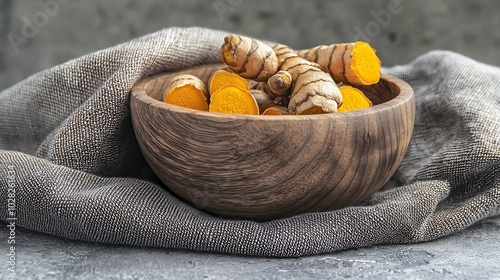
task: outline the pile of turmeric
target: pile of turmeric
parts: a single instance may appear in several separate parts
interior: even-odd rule
[[[195,76],[181,75],[172,80],[165,91],[164,98],[165,102],[189,108],[222,113],[264,115],[298,115],[342,112],[372,107],[372,103],[357,86],[364,86],[378,83],[380,76],[380,62],[374,49],[367,42],[358,42],[320,46],[296,52],[288,46],[280,44],[271,47],[255,39],[237,35],[225,36],[221,49],[221,59],[227,66],[229,71],[224,70],[214,71],[208,82],[208,87]]]

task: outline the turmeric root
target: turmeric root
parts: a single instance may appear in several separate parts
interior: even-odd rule
[[[292,83],[292,77],[290,73],[286,71],[282,70],[280,70],[269,78],[266,83],[267,89],[275,95],[278,96],[282,96],[288,93],[288,89],[291,87]]]
[[[198,77],[188,74],[182,74],[173,78],[168,84],[163,97],[164,102],[175,105],[198,110],[208,111],[208,101],[209,95],[207,89],[205,85]]]
[[[259,82],[252,80],[246,80],[248,81],[250,90],[254,89],[261,90],[265,91],[265,89],[261,86],[266,83],[264,82]]]
[[[259,115],[259,108],[257,103],[254,97],[249,91],[245,90],[233,85],[228,85],[221,88],[211,95],[210,100],[209,111],[214,112],[236,114],[244,114]]]
[[[339,87],[343,97],[343,104],[339,109],[338,107],[338,112],[343,112],[355,110],[365,108],[372,107],[372,102],[364,95],[362,91],[356,88],[344,85]]]
[[[210,95],[211,95],[224,86],[229,85],[234,85],[248,91],[249,90],[249,85],[247,80],[236,74],[223,70],[218,70],[213,73],[210,78],[208,83],[209,87],[209,91]]]
[[[361,42],[339,44],[335,44],[328,46],[322,45],[309,49],[298,51],[298,54],[308,60],[319,64],[321,69],[331,75],[336,83],[346,83],[354,85],[368,85],[377,83],[380,78],[380,68],[381,62],[377,56],[375,51],[367,42]]]
[[[247,37],[235,35],[230,35],[224,38],[224,42],[221,48],[221,58],[226,65],[234,72],[244,78],[251,79],[257,81],[266,81],[271,76],[275,74],[278,70],[278,61],[275,53],[272,48],[257,40]]]
[[[274,106],[274,100],[265,92],[261,90],[254,89],[250,90],[250,91],[257,103],[259,107],[259,112],[263,112],[268,108]]]
[[[277,55],[280,70],[284,70],[289,72],[292,78],[293,82],[288,109],[293,114],[325,113],[336,112],[338,107],[342,104],[342,96],[337,86],[330,75],[319,69],[317,64],[309,61],[301,57],[289,47],[281,44],[277,44],[273,48]]]
[[[284,96],[288,94],[292,83],[291,75],[286,71],[280,70],[275,74],[270,77],[267,81],[263,82],[258,82],[251,80],[249,84],[251,90],[252,89],[259,90],[264,92],[268,94],[273,99],[279,96]]]

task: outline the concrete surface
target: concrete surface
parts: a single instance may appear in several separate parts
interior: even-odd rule
[[[165,249],[116,246],[78,242],[20,229],[16,233],[16,274],[7,271],[6,256],[7,250],[6,246],[1,247],[0,258],[0,279],[338,279],[342,278],[369,279],[500,279],[500,216],[481,221],[469,228],[447,237],[430,242],[404,245],[383,245],[299,258],[260,258]],[[3,221],[0,225],[0,240],[6,240],[9,233]]]
[[[96,0],[46,0],[26,1],[0,0],[0,90],[12,85],[34,73],[83,55],[171,26],[201,26],[229,31],[284,43],[296,48],[304,48],[322,44],[351,41],[364,37],[377,49],[384,66],[408,63],[419,55],[434,49],[448,49],[464,54],[482,62],[500,66],[500,1],[482,0],[471,1],[427,0],[414,1],[406,0],[363,1],[357,0],[317,1],[257,0],[253,1],[233,0],[188,1],[182,0],[147,0],[143,1],[123,0],[100,1]],[[52,3],[45,10],[40,3]],[[30,24],[38,25],[32,30],[25,26]],[[11,39],[17,35],[17,39],[13,44]]]

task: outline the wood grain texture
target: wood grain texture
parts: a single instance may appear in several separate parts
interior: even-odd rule
[[[396,171],[408,147],[414,126],[415,104],[412,88],[403,81],[391,76],[383,75],[379,84],[361,88],[374,104],[371,108],[347,112],[316,115],[292,116],[258,116],[222,114],[191,110],[161,102],[164,89],[173,76],[180,73],[192,73],[206,82],[213,71],[224,67],[220,65],[206,65],[171,73],[166,73],[146,78],[138,82],[132,90],[131,99],[132,120],[138,143],[148,163],[169,189],[199,209],[224,217],[262,221],[290,216],[303,213],[331,210],[358,204],[380,189]]]

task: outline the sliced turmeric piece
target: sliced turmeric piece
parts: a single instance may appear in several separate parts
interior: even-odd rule
[[[362,91],[349,85],[344,85],[339,87],[343,97],[343,102],[342,107],[338,108],[338,112],[343,112],[372,107],[372,102],[364,95]]]
[[[289,113],[286,107],[278,106],[274,106],[265,110],[262,114],[263,115],[289,115]]]
[[[204,83],[197,77],[193,75],[187,74],[182,74],[174,77],[168,84],[163,97],[164,102],[175,105],[198,110],[208,111],[209,107],[208,104],[208,100],[209,96],[208,91]]]
[[[278,58],[279,69],[289,72],[293,81],[288,109],[293,114],[302,114],[306,113],[311,114],[336,112],[338,107],[342,104],[342,96],[337,86],[330,75],[321,70],[316,63],[311,62],[301,57],[289,47],[281,44],[277,44],[273,48]]]
[[[218,90],[223,87],[227,85],[234,85],[246,90],[250,90],[248,81],[240,76],[236,74],[223,70],[218,70],[213,73],[210,78],[208,83],[210,96],[211,95]]]
[[[259,115],[259,108],[257,103],[254,97],[249,91],[245,90],[233,85],[228,85],[221,88],[217,91],[211,95],[210,100],[209,111],[214,112],[234,114],[242,114]]]
[[[336,83],[346,83],[354,85],[369,85],[377,83],[380,78],[380,69],[381,61],[377,56],[375,51],[367,42],[358,41],[358,42],[338,44],[328,45],[330,46],[322,45],[309,49],[298,51],[298,54],[308,60],[319,64],[321,69],[332,76]]]
[[[248,37],[235,35],[232,34],[224,38],[224,42],[221,48],[221,58],[226,65],[234,72],[244,78],[250,79],[261,82],[266,80],[278,71],[278,61],[275,53],[272,48],[262,42]]]

